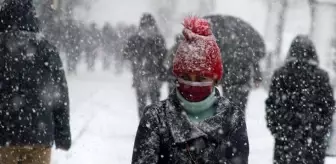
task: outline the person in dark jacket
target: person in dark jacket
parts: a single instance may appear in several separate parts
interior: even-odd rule
[[[219,48],[212,34],[209,23],[206,20],[193,17],[185,19],[183,32],[185,39],[181,42],[176,54],[173,64],[173,72],[178,80],[176,88],[166,100],[153,104],[147,107],[139,125],[135,140],[132,160],[132,164],[194,164],[199,163],[228,164],[248,164],[249,146],[244,115],[240,109],[225,98],[221,96],[215,86],[221,78],[223,73],[222,62]]]
[[[268,127],[275,139],[274,156],[274,164],[323,164],[327,145],[326,138],[330,130],[333,116],[335,103],[333,94],[333,90],[330,84],[328,73],[318,67],[318,58],[315,47],[312,42],[307,36],[299,35],[292,42],[285,65],[279,69],[275,71],[269,93],[269,96],[266,101],[266,118]]]
[[[161,84],[160,77],[165,74],[164,63],[165,56],[167,53],[166,44],[162,34],[160,33],[155,20],[153,16],[148,13],[144,13],[140,21],[140,26],[139,30],[137,34],[130,37],[124,50],[125,55],[130,59],[132,64],[133,82],[133,87],[135,88],[137,97],[138,104],[139,116],[141,118],[144,109],[148,98],[148,96],[152,104],[160,100],[160,92]]]
[[[224,67],[224,74],[222,82],[223,94],[232,101],[239,105],[245,110],[250,90],[254,87],[259,87],[262,81],[262,76],[259,64],[260,60],[265,56],[265,49],[266,49],[264,41],[261,35],[250,24],[239,18],[231,16],[214,15],[211,15],[204,17],[211,22],[214,30],[214,34],[217,39],[217,43],[221,49],[222,56],[224,61],[223,65]]]
[[[54,143],[56,143],[56,148],[64,150],[69,150],[71,143],[71,136],[69,122],[69,103],[67,83],[61,61],[58,53],[54,46],[38,34],[39,30],[38,21],[35,16],[35,10],[30,0],[6,0],[0,11],[0,46],[0,124],[0,163],[5,164],[16,164],[20,162],[24,164],[32,163],[37,164],[50,164],[51,150]]]

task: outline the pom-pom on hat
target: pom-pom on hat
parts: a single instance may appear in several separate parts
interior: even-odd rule
[[[184,20],[184,28],[183,30],[184,40],[180,42],[173,63],[173,73],[176,77],[180,77],[184,75],[193,74],[210,78],[218,82],[222,77],[223,71],[222,61],[220,51],[215,38],[212,33],[209,22],[207,20],[195,17],[189,17]]]

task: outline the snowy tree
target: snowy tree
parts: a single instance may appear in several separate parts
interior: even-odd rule
[[[280,0],[282,1],[274,0],[269,0],[268,3],[268,15],[266,23],[266,29],[265,40],[267,44],[267,52],[268,52],[266,60],[266,70],[268,70],[264,76],[265,76],[265,82],[266,86],[269,86],[270,78],[273,71],[271,70],[273,70],[279,66],[280,57],[281,53],[282,41],[284,26],[286,9],[288,4],[287,0]]]
[[[312,21],[313,27],[311,32],[311,36],[316,46],[317,50],[318,53],[321,59],[321,66],[327,69],[331,69],[332,67],[332,61],[335,57],[332,57],[333,52],[333,48],[335,42],[336,36],[336,22],[335,18],[336,12],[336,1],[334,0],[316,0],[316,1],[313,5],[313,16]]]
[[[277,66],[276,60],[277,61],[279,61],[279,59],[281,51],[282,37],[284,28],[285,14],[287,6],[287,0],[277,1],[279,0],[269,0],[268,3],[268,16],[266,26],[267,26],[265,39],[268,44],[267,47],[270,56],[269,56],[273,61],[268,65],[271,66]]]
[[[313,19],[315,17],[316,11],[316,0],[309,0],[308,3],[309,1],[310,13],[311,20],[310,29],[310,34],[311,36],[314,30],[314,26],[315,26]]]

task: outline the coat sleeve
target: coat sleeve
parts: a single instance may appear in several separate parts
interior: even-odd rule
[[[254,54],[255,58],[254,56],[253,67],[253,80],[256,82],[260,81],[259,82],[263,80],[262,77],[261,69],[260,68],[260,64],[259,64],[261,59],[265,57],[265,45],[263,41],[262,41],[258,47],[260,47],[254,52],[257,54]]]
[[[319,95],[317,99],[318,99],[317,106],[319,109],[320,114],[321,118],[316,120],[319,122],[318,127],[316,127],[317,132],[320,131],[320,132],[316,134],[320,134],[324,136],[328,133],[331,128],[333,115],[335,111],[335,102],[333,92],[333,90],[330,84],[329,77],[327,73],[326,72],[324,76],[320,76],[320,86],[318,86],[319,90],[317,94],[318,95]]]
[[[228,160],[229,164],[248,164],[249,150],[249,142],[248,138],[246,125],[245,118],[241,117],[240,121],[239,122],[234,128],[234,130],[230,137],[231,139],[230,146],[231,144],[229,151],[226,152],[226,156]]]
[[[252,65],[253,69],[253,78],[254,82],[261,82],[262,80],[262,74],[260,68],[259,62],[253,62],[253,67]]]
[[[139,81],[137,80],[137,76],[136,76],[138,71],[137,66],[139,64],[137,64],[139,57],[137,52],[136,54],[136,45],[140,45],[138,44],[135,36],[132,36],[129,38],[128,39],[123,47],[123,53],[122,51],[124,58],[125,58],[131,62],[131,69],[133,76],[133,82],[132,87],[137,86],[139,85]]]
[[[131,56],[130,51],[132,50],[130,50],[132,42],[131,43],[131,38],[128,38],[124,45],[123,44],[123,48],[122,53],[125,59],[131,60]]]
[[[136,135],[133,152],[132,160],[132,164],[158,164],[159,159],[160,143],[160,138],[159,131],[160,127],[159,125],[158,116],[152,108],[147,108],[145,113],[141,119]]]
[[[269,91],[269,95],[265,102],[266,104],[266,121],[268,129],[270,130],[273,135],[280,133],[282,133],[278,131],[282,129],[281,128],[278,120],[281,116],[280,115],[279,109],[280,111],[280,101],[279,97],[280,93],[283,89],[280,84],[281,78],[280,80],[281,77],[279,73],[275,72],[274,76],[273,74],[271,85]]]
[[[167,51],[167,52],[164,63],[164,65],[166,68],[170,68],[172,66],[172,62],[174,57],[174,47],[173,47],[171,48]]]
[[[50,46],[47,50],[49,57],[49,66],[51,70],[52,74],[52,83],[55,90],[55,97],[56,95],[55,102],[53,108],[53,117],[55,128],[54,132],[56,147],[67,150],[71,148],[71,139],[70,124],[69,103],[68,88],[64,70],[62,64],[59,54],[54,47]]]

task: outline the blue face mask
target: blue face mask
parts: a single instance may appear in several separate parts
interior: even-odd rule
[[[192,102],[188,101],[182,96],[178,90],[176,90],[178,99],[179,99],[181,104],[184,108],[188,114],[195,115],[199,114],[207,110],[213,106],[217,99],[215,93],[215,89],[213,89],[210,95],[205,99],[199,102]]]

